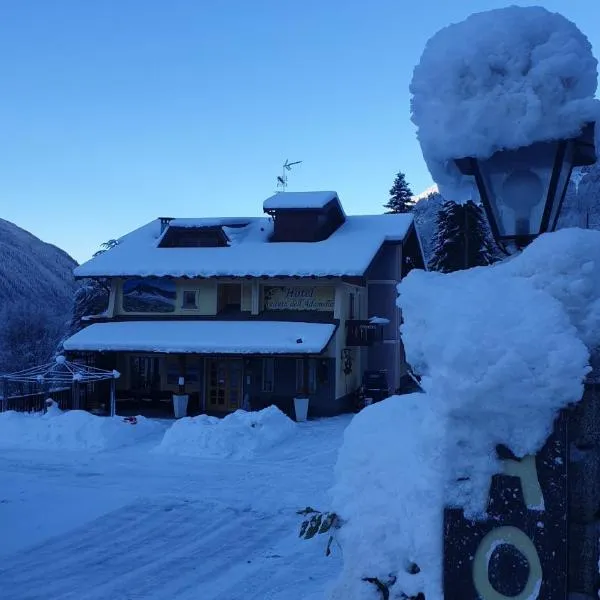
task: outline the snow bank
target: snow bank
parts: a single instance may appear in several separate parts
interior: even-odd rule
[[[135,418],[135,424],[120,417],[99,417],[84,411],[76,410],[62,412],[54,406],[48,413],[22,413],[11,411],[0,413],[0,448],[52,450],[76,450],[103,451],[134,443],[139,440],[158,430],[160,426],[148,419],[139,416]]]
[[[163,453],[191,456],[229,458],[247,458],[252,457],[267,449],[282,443],[295,434],[296,424],[275,406],[271,406],[263,410],[254,412],[239,410],[221,419],[205,415],[184,418],[174,423],[172,427],[166,431],[163,440],[155,451]]]
[[[560,302],[578,332],[580,339],[591,349],[600,346],[600,233],[595,230],[569,228],[540,236],[525,252],[514,260],[501,264],[495,267],[512,276],[524,278],[536,288],[544,291]]]
[[[424,393],[392,397],[370,406],[356,415],[346,430],[335,471],[336,483],[332,491],[334,501],[333,508],[346,522],[336,534],[343,550],[343,572],[331,595],[331,600],[373,600],[378,597],[372,585],[361,582],[361,578],[377,576],[384,582],[393,573],[398,579],[396,586],[410,596],[416,596],[419,591],[439,588],[439,580],[425,586],[424,576],[431,578],[431,573],[441,573],[442,515],[438,509],[443,501],[444,478],[440,468],[443,463],[442,444],[433,448],[429,445],[432,439],[444,440],[444,424]],[[407,570],[413,561],[430,568],[413,575]],[[436,599],[426,592],[426,599]]]
[[[457,201],[470,200],[472,192],[471,182],[461,177],[452,160],[464,156],[488,157],[498,150],[515,148],[535,142],[577,136],[585,122],[594,121],[598,116],[598,101],[594,99],[597,83],[597,62],[592,53],[588,39],[575,25],[560,14],[552,13],[541,7],[522,7],[513,6],[474,14],[461,22],[442,29],[429,40],[414,73],[410,88],[412,96],[412,119],[417,127],[423,154],[433,178],[446,198]]]
[[[394,397],[360,412],[349,427],[337,463],[332,508],[346,521],[339,533],[344,551],[344,571],[332,593],[332,599],[365,600],[372,597],[372,587],[360,581],[360,577],[397,578],[391,598],[423,592],[428,600],[442,599],[442,521],[444,505],[462,506],[468,516],[476,518],[485,512],[490,477],[501,470],[494,447],[505,443],[518,457],[538,451],[549,434],[558,411],[582,398],[583,379],[589,371],[589,348],[600,346],[600,231],[569,229],[541,236],[521,254],[498,265],[445,274],[413,270],[399,286],[399,301],[404,317],[402,332],[408,361],[422,377],[423,394]],[[420,572],[411,575],[409,565],[415,562]]]

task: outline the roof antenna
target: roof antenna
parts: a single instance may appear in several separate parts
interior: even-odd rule
[[[287,171],[291,171],[291,167],[300,164],[304,161],[296,161],[290,163],[287,158],[283,165],[282,170],[282,175],[277,177],[277,185],[278,191],[286,192],[288,178],[286,172]]]

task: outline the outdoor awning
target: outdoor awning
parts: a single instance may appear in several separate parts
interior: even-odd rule
[[[173,353],[223,354],[317,354],[322,352],[334,334],[336,325],[327,323],[315,323],[280,321],[162,321],[128,321],[100,323],[93,324],[75,334],[64,342],[64,350],[69,351],[127,351]]]

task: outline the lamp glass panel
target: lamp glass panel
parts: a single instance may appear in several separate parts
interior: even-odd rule
[[[547,231],[555,231],[559,216],[559,212],[564,198],[573,168],[575,145],[573,141],[569,141],[566,145],[565,155],[561,165],[554,196],[551,200],[552,204]]]
[[[492,215],[495,219],[500,237],[507,238],[539,234],[558,146],[558,142],[540,143],[516,150],[498,152],[488,159],[480,161],[479,166],[485,185]]]

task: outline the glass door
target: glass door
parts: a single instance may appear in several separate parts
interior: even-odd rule
[[[243,368],[242,360],[238,359],[208,359],[207,398],[207,409],[210,411],[217,411],[228,412],[233,411],[239,408],[242,400]]]

